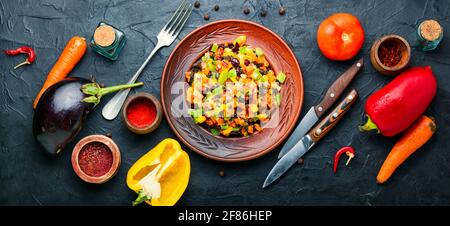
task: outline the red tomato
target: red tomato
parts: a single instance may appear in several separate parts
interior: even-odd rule
[[[362,47],[364,40],[364,31],[357,17],[347,13],[339,13],[332,15],[323,21],[318,28],[317,37],[318,46],[323,54],[328,58],[332,60],[348,60],[355,56]]]

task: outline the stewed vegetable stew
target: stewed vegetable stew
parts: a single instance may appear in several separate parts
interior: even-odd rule
[[[186,92],[186,100],[189,106],[188,112],[192,117],[195,123],[204,126],[214,135],[231,136],[247,136],[263,130],[264,126],[270,119],[272,113],[281,103],[281,84],[285,82],[286,76],[282,71],[276,74],[264,54],[261,48],[246,45],[246,36],[239,36],[234,41],[221,44],[215,43],[201,56],[185,74],[185,78],[189,86]]]

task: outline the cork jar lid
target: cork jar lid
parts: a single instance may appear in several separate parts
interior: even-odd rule
[[[426,20],[422,22],[420,26],[420,34],[425,40],[432,41],[439,39],[443,31],[441,25],[435,20]]]
[[[115,33],[114,28],[108,25],[102,25],[96,28],[94,35],[94,42],[98,45],[104,47],[110,46],[110,45],[114,43],[116,37]]]

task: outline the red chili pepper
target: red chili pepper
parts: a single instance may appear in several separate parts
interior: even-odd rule
[[[385,136],[395,136],[406,129],[418,118],[422,115],[436,94],[437,88],[437,83],[430,66],[423,67],[413,67],[402,73],[381,89],[372,94],[368,99],[365,105],[365,111],[368,117],[367,122],[359,128],[364,131],[375,130]]]
[[[13,55],[25,54],[27,55],[27,59],[23,62],[15,66],[14,69],[18,69],[17,68],[26,64],[30,64],[33,63],[36,57],[34,50],[31,47],[27,46],[23,46],[13,50],[4,50],[5,54],[9,55]]]
[[[340,157],[344,152],[347,156],[349,156],[348,160],[347,160],[346,164],[347,166],[351,159],[355,157],[355,151],[352,147],[346,146],[337,151],[334,158],[334,162],[333,169],[334,173],[336,173]]]

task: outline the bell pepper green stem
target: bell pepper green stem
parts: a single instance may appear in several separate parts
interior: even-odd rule
[[[139,191],[138,194],[138,196],[135,201],[132,202],[132,205],[135,206],[141,204],[141,203],[151,199],[152,198],[147,196],[141,191]]]
[[[367,122],[363,125],[359,126],[359,130],[362,131],[366,132],[370,131],[375,130],[378,132],[376,133],[380,133],[380,131],[377,126],[367,114]]]

